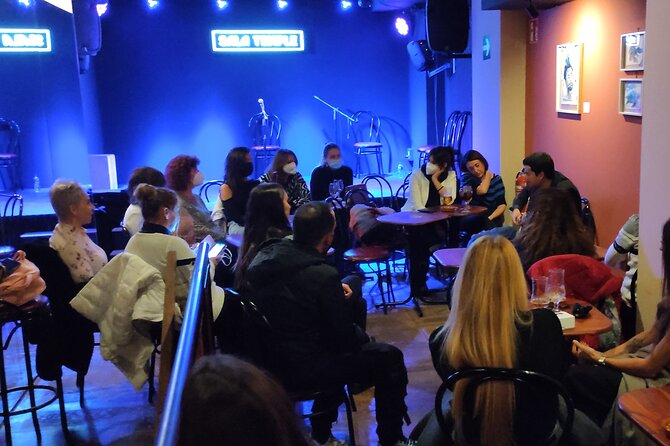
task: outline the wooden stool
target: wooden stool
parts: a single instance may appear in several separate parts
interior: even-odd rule
[[[56,379],[56,387],[43,385],[38,385],[34,383],[28,338],[28,333],[23,329],[28,321],[42,317],[46,318],[50,317],[50,309],[48,299],[42,295],[21,306],[17,306],[4,302],[0,304],[0,354],[0,391],[2,399],[2,413],[5,432],[6,445],[11,446],[12,442],[11,435],[10,417],[31,412],[38,443],[41,443],[41,433],[36,412],[58,399],[60,408],[61,427],[65,436],[69,437],[64,403],[62,382],[60,377]],[[4,352],[8,347],[13,336],[21,327],[27,381],[26,385],[8,388],[5,371]],[[29,392],[30,407],[19,410],[11,410],[8,397],[11,392]],[[50,398],[46,401],[38,404],[35,397],[35,390],[44,390],[52,393]],[[2,327],[7,323],[15,323],[6,341],[2,340]]]

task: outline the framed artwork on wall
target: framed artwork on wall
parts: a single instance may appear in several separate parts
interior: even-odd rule
[[[621,35],[620,48],[620,70],[625,71],[640,71],[644,70],[645,33],[646,32],[635,32]]]
[[[642,79],[620,79],[619,104],[619,113],[624,115],[635,116],[642,116]]]
[[[557,45],[556,56],[556,111],[562,113],[581,114],[581,96],[583,49],[583,43],[566,43]]]

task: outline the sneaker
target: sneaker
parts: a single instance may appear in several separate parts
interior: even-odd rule
[[[348,446],[348,442],[343,440],[340,440],[331,435],[325,443],[320,443],[317,441],[313,439],[313,444],[316,446]]]

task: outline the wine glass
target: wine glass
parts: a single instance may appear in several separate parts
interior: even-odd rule
[[[469,211],[469,204],[473,197],[473,191],[472,187],[468,185],[465,185],[460,188],[459,193],[460,198],[465,202],[465,209]]]

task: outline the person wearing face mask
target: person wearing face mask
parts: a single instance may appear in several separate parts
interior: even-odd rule
[[[301,205],[311,200],[311,195],[303,176],[297,171],[298,161],[296,156],[293,151],[285,149],[279,149],[275,155],[272,163],[267,172],[259,178],[261,183],[267,183],[271,182],[279,184],[283,187],[286,192],[291,209],[291,215]]]
[[[407,211],[415,211],[422,208],[452,203],[457,193],[456,174],[453,169],[454,161],[454,156],[452,147],[439,146],[432,149],[429,154],[429,162],[420,168],[414,171],[410,179],[410,194],[402,210]],[[435,245],[439,244],[447,238],[446,228],[444,222],[437,222],[426,225],[407,227],[409,250],[409,265],[410,289],[413,296],[423,296],[427,294],[426,277],[429,268],[430,248]]]
[[[197,167],[200,161],[196,157],[184,155],[180,155],[171,160],[167,165],[165,174],[168,187],[177,193],[180,211],[184,215],[188,214],[193,218],[194,224],[194,231],[196,243],[202,241],[207,235],[211,235],[214,240],[218,242],[223,242],[226,234],[226,229],[225,225],[220,226],[211,219],[210,212],[202,200],[198,195],[193,193],[193,188],[201,185],[204,181],[204,175]]]
[[[313,170],[310,183],[310,187],[313,200],[324,200],[329,197],[329,185],[335,180],[342,180],[345,187],[353,184],[353,172],[351,168],[344,166],[341,154],[341,150],[337,144],[331,142],[326,144],[323,150],[323,160],[322,164]]]
[[[216,221],[223,215],[227,223],[228,234],[244,234],[245,214],[247,204],[251,190],[260,183],[258,180],[250,180],[249,177],[253,172],[253,164],[251,158],[250,150],[245,147],[235,147],[227,154],[226,161],[224,183],[221,187],[217,203],[212,214],[212,218]]]

